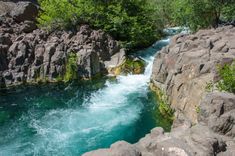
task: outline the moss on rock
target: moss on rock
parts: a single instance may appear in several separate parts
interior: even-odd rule
[[[67,82],[73,80],[78,79],[77,70],[78,69],[77,62],[77,57],[76,53],[71,52],[68,56],[68,57],[66,65],[66,69],[64,77],[64,81]]]
[[[110,73],[116,76],[122,74],[130,74],[128,73],[136,74],[140,74],[144,73],[145,67],[145,61],[140,59],[127,58],[122,65],[121,65],[117,67],[115,67],[109,70],[109,74]]]
[[[158,108],[162,116],[163,116],[169,120],[169,121],[173,121],[174,119],[174,111],[170,106],[167,101],[167,97],[160,88],[156,87],[153,83],[150,83],[150,87],[152,91],[153,90],[156,94],[158,102]]]

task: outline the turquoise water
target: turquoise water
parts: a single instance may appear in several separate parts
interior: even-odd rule
[[[148,86],[150,78],[154,54],[163,46],[167,44],[169,40],[162,40],[151,47],[137,54],[147,61],[145,73],[140,75],[135,75],[119,76],[115,79],[109,79],[83,83],[79,84],[80,83],[34,86],[23,87],[6,91],[0,91],[0,156],[48,156],[52,155],[61,156],[79,156],[85,152],[99,148],[109,147],[114,141],[123,140],[133,143],[137,141],[151,130],[154,126],[163,126],[169,130],[170,125],[159,113],[157,109],[156,97],[150,90]]]

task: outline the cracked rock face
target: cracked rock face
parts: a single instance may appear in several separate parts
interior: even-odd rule
[[[214,82],[218,81],[217,66],[220,64],[231,63],[235,58],[235,27],[231,26],[221,27],[217,29],[201,30],[195,34],[191,35],[179,35],[175,36],[171,39],[171,43],[166,47],[161,50],[159,54],[157,54],[154,62],[153,69],[152,80],[154,84],[165,92],[168,97],[168,101],[172,108],[183,113],[192,123],[197,123],[197,115],[196,108],[199,104],[205,94],[205,88],[207,83]]]
[[[152,79],[153,84],[164,92],[168,96],[168,101],[172,108],[176,110],[171,132],[166,132],[161,128],[151,129],[151,133],[140,139],[137,143],[132,145],[122,141],[114,144],[108,149],[103,149],[86,153],[84,156],[98,156],[102,155],[113,156],[162,156],[212,156],[216,155],[221,156],[234,156],[235,152],[235,95],[231,93],[220,92],[218,91],[207,92],[205,88],[208,82],[217,82],[219,79],[217,72],[217,64],[231,63],[235,58],[235,27],[231,26],[226,26],[215,29],[203,30],[191,35],[177,35],[172,38],[170,44],[162,49],[155,57],[153,68]]]
[[[38,12],[38,8],[34,3],[21,1],[16,3],[12,2],[0,2],[0,82],[0,86],[5,87],[26,83],[34,83],[39,80],[43,80],[55,82],[59,79],[63,78],[66,73],[66,67],[69,63],[69,58],[72,52],[75,56],[77,70],[75,68],[76,77],[83,79],[88,79],[98,74],[106,74],[109,68],[118,66],[124,62],[125,58],[125,52],[113,38],[101,30],[93,30],[87,25],[79,26],[76,31],[60,31],[48,32],[42,29],[38,29],[35,23],[35,18]]]

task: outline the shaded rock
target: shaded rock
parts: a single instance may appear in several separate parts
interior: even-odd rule
[[[5,73],[6,71],[12,73],[12,79],[6,79],[6,86],[11,85],[18,85],[22,83],[52,82],[63,81],[68,81],[76,79],[90,79],[99,75],[107,74],[109,68],[117,66],[123,63],[125,59],[125,51],[121,49],[117,41],[115,41],[112,37],[100,30],[93,30],[87,25],[80,26],[79,31],[75,33],[68,31],[55,31],[50,33],[40,29],[36,29],[35,22],[24,19],[24,21],[20,23],[15,22],[15,20],[6,16],[2,16],[5,18],[0,26],[0,35],[1,33],[0,42],[0,71]],[[69,60],[70,53],[75,53],[76,58],[73,58],[75,63],[72,66]],[[28,9],[25,3],[32,5],[28,2],[24,2],[23,7],[26,7],[26,11]],[[12,33],[8,33],[8,28],[12,28]]]
[[[97,53],[88,49],[89,50],[83,50],[79,52],[77,64],[78,64],[78,76],[82,78],[82,79],[86,79],[90,77],[94,76],[99,73],[101,72],[100,67],[99,57],[98,57]]]
[[[16,7],[12,10],[11,11],[10,15],[18,22],[22,22],[27,20],[30,21],[35,21],[38,14],[38,6],[37,6],[34,4],[30,2],[18,2]]]
[[[22,31],[26,33],[29,33],[36,29],[37,29],[36,23],[32,21],[24,21],[24,23],[21,28],[21,32]]]

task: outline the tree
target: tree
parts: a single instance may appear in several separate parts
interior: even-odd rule
[[[192,0],[172,0],[172,4],[173,11],[172,18],[175,23],[180,25],[184,25],[189,27],[194,31],[195,31],[201,28],[213,27],[217,27],[222,17],[227,20],[232,20],[233,17],[234,19],[235,13],[235,1],[233,0],[196,0],[198,1]]]
[[[151,0],[41,0],[40,4],[43,11],[41,13],[39,19],[40,26],[48,26],[53,29],[57,28],[64,29],[74,27],[79,24],[88,24],[96,29],[102,29],[112,35],[115,39],[120,40],[124,47],[130,49],[148,46],[156,40],[161,34],[156,32],[161,32],[163,25],[162,21],[157,18],[155,5],[152,5]]]

